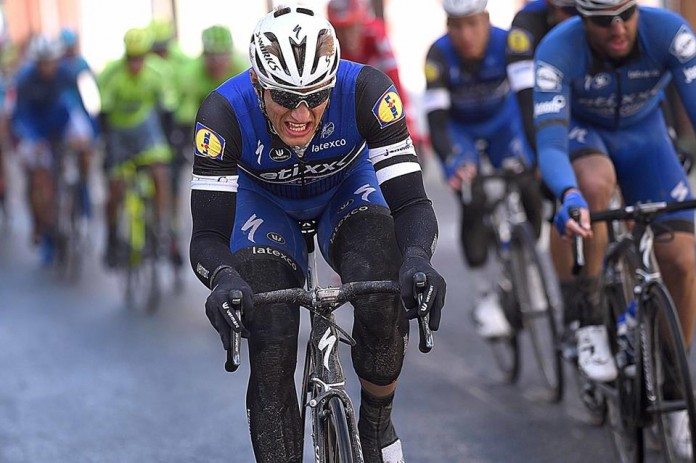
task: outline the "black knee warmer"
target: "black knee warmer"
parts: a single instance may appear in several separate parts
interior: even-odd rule
[[[251,314],[244,314],[244,322],[250,333],[249,340],[250,379],[247,394],[247,406],[254,450],[257,461],[265,463],[284,461],[301,461],[303,433],[294,383],[297,349],[297,335],[299,327],[299,308],[282,303],[254,308]],[[288,264],[278,259],[254,255],[241,251],[235,255],[237,270],[252,288],[255,293],[300,286],[298,275]]]
[[[490,241],[490,232],[484,223],[485,207],[485,195],[480,183],[474,183],[472,187],[472,200],[468,203],[461,203],[461,216],[460,239],[466,261],[471,268],[476,268],[485,264],[487,260]]]
[[[355,370],[359,377],[378,385],[386,385],[395,381],[401,370],[407,340],[408,324],[405,318],[398,295],[377,294],[359,298],[354,301],[355,315],[353,334],[357,344],[351,351]],[[351,217],[343,223],[338,231],[331,251],[332,261],[343,282],[375,280],[397,280],[401,259],[395,238],[393,221],[387,209],[375,207]]]

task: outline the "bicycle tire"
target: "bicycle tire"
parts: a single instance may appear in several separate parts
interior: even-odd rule
[[[642,394],[644,378],[644,373],[640,344],[634,340],[636,362],[632,365],[618,366],[618,376],[614,383],[616,394],[615,398],[607,399],[607,414],[608,428],[618,461],[622,463],[635,463],[644,461],[643,401]],[[601,305],[604,309],[605,321],[612,353],[615,358],[619,350],[616,330],[618,317],[625,312],[629,301],[633,296],[634,281],[633,276],[638,265],[638,258],[627,241],[615,244],[621,249],[603,269],[600,282],[601,293]],[[637,339],[640,328],[634,330]]]
[[[651,370],[651,380],[648,384],[653,388],[647,391],[648,400],[652,398],[653,404],[653,413],[656,417],[659,439],[662,445],[662,452],[666,462],[678,462],[683,461],[674,448],[670,435],[671,430],[668,415],[660,410],[665,410],[668,405],[662,386],[669,376],[678,390],[677,395],[681,396],[680,400],[689,417],[691,435],[696,437],[696,409],[688,363],[688,359],[685,351],[682,332],[675,307],[669,293],[663,284],[655,282],[648,287],[648,298],[644,303],[652,305],[652,329],[649,346],[649,351],[654,364]],[[692,438],[692,455],[696,455],[696,446]],[[668,368],[671,373],[667,374]]]
[[[544,271],[531,228],[527,222],[514,227],[513,236],[513,245],[511,256],[513,284],[522,320],[522,324],[529,334],[535,358],[546,388],[549,394],[548,400],[555,403],[562,399],[564,386],[563,377],[563,369],[561,353],[558,347],[559,343],[556,316],[556,311],[550,296],[548,274]],[[533,306],[534,302],[529,289],[532,284],[538,285],[537,290],[541,290],[541,295],[544,300],[545,308],[541,310]],[[532,272],[536,272],[536,276],[532,276]]]
[[[325,455],[325,463],[354,463],[353,447],[351,443],[350,429],[344,404],[339,397],[332,397],[328,400],[323,419],[323,431]]]

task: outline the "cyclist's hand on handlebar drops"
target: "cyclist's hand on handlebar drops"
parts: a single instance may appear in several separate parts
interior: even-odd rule
[[[565,195],[561,206],[555,217],[554,222],[557,229],[561,236],[569,238],[578,235],[584,238],[591,238],[592,234],[589,215],[588,205],[581,193],[575,189],[571,189]],[[580,224],[572,219],[570,213],[572,209],[580,209]]]
[[[424,252],[413,254],[407,253],[404,255],[404,259],[399,274],[399,281],[401,288],[401,296],[405,307],[407,311],[407,318],[412,319],[425,314],[430,313],[430,321],[429,326],[431,330],[436,331],[439,327],[441,315],[441,311],[444,304],[446,288],[446,284],[444,279],[431,265],[427,256]],[[417,294],[413,277],[416,272],[423,272],[426,276],[426,285],[421,291],[423,295],[423,303],[428,309],[423,313],[418,311]]]
[[[207,316],[213,326],[219,333],[224,347],[227,351],[231,349],[231,336],[234,331],[241,333],[244,337],[248,336],[248,332],[243,325],[241,319],[236,315],[233,304],[233,291],[240,291],[242,295],[241,302],[241,307],[242,313],[249,313],[253,307],[253,293],[250,287],[241,277],[237,272],[230,268],[221,271],[216,277],[215,285],[205,304]]]

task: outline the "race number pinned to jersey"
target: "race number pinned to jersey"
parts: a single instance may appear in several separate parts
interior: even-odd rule
[[[508,48],[511,53],[518,54],[527,54],[531,51],[532,45],[532,41],[531,34],[526,30],[517,28],[513,28],[510,32],[508,36],[507,41]]]
[[[670,47],[670,51],[674,56],[678,58],[680,62],[684,63],[690,60],[696,56],[696,38],[693,33],[686,26],[682,26],[674,37]]]
[[[381,128],[384,128],[402,119],[405,115],[402,102],[398,94],[394,85],[392,85],[387,90],[377,101],[373,107],[372,111],[379,123]]]
[[[200,123],[196,123],[195,132],[195,154],[198,156],[221,160],[224,152],[225,142],[224,138],[211,129]]]

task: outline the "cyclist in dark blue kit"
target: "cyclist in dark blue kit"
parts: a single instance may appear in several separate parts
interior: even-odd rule
[[[460,238],[464,256],[471,270],[477,292],[473,317],[479,334],[485,338],[494,338],[509,335],[512,328],[504,313],[495,282],[484,268],[488,260],[488,248],[492,243],[489,230],[484,221],[486,210],[486,197],[481,183],[475,179],[482,166],[481,152],[485,152],[494,168],[506,167],[521,172],[533,164],[533,155],[525,139],[518,106],[507,78],[505,52],[508,32],[491,25],[486,0],[444,0],[443,6],[447,15],[447,33],[432,43],[426,58],[425,71],[427,86],[424,102],[433,147],[441,162],[448,185],[458,198],[461,205]],[[523,182],[523,204],[537,235],[540,228],[541,197],[532,178]]]
[[[302,286],[307,262],[307,252],[298,221],[317,220],[319,249],[344,282],[367,280],[397,280],[402,283],[402,298],[408,310],[415,306],[412,277],[418,270],[427,274],[426,300],[431,316],[431,329],[438,329],[446,284],[430,263],[437,236],[437,222],[422,183],[421,170],[407,129],[400,97],[386,75],[368,66],[341,60],[332,25],[308,7],[282,7],[263,17],[254,30],[250,47],[251,70],[228,80],[209,95],[199,109],[195,127],[195,155],[192,190],[193,233],[190,252],[194,272],[212,292],[206,304],[206,313],[229,350],[231,327],[221,313],[231,290],[242,290],[243,322],[249,333],[250,380],[246,399],[251,435],[257,462],[301,462],[303,432],[294,384],[299,318],[299,307],[280,304],[256,308],[251,305],[251,293]],[[359,431],[366,462],[395,463],[404,462],[401,446],[390,417],[396,381],[402,368],[408,325],[398,296],[374,295],[355,301],[353,364],[362,384]]]
[[[607,342],[606,328],[602,327],[596,288],[603,253],[607,243],[607,230],[602,226],[589,226],[589,210],[606,209],[617,185],[627,204],[642,201],[681,201],[692,197],[688,181],[673,147],[659,105],[665,85],[673,80],[692,123],[696,122],[696,38],[684,18],[665,10],[637,6],[636,0],[577,0],[576,4],[581,17],[567,21],[549,33],[537,49],[534,109],[539,160],[544,180],[562,204],[555,221],[561,235],[586,237],[587,276],[594,283],[586,288],[589,307],[577,334],[579,365],[591,379],[610,382],[618,373]],[[676,304],[686,341],[691,343],[696,312],[696,265],[693,211],[682,211],[661,216],[654,233],[670,232],[671,240],[655,240],[655,254],[666,284]],[[672,433],[677,448],[688,456],[690,445],[687,411],[671,413]],[[582,211],[579,223],[569,218],[569,210],[576,207]],[[559,276],[563,279],[571,279],[568,261]]]

